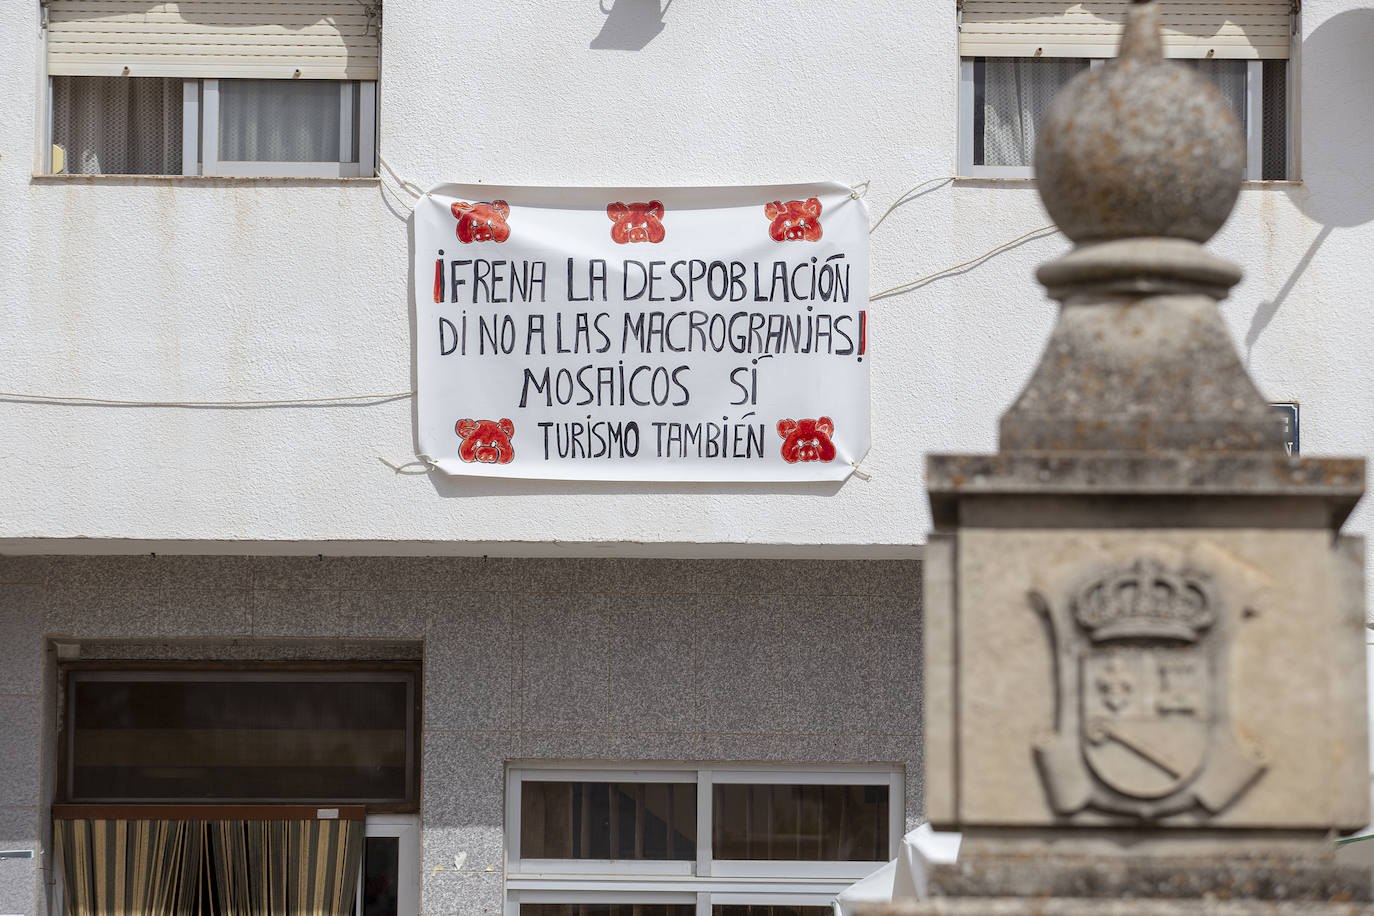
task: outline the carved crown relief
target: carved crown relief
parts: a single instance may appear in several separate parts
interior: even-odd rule
[[[1029,593],[1030,604],[1045,619],[1056,664],[1057,711],[1054,731],[1036,740],[1033,753],[1051,805],[1057,814],[1071,818],[1091,810],[1130,815],[1149,820],[1190,810],[1210,818],[1241,796],[1265,770],[1257,754],[1242,749],[1232,732],[1226,707],[1225,616],[1218,592],[1207,573],[1188,568],[1172,568],[1154,558],[1142,558],[1127,566],[1100,570],[1056,603],[1037,591]]]

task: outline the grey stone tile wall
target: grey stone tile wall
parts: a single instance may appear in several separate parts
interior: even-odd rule
[[[30,850],[32,859],[0,858],[0,914],[28,914],[36,912],[38,892],[40,778],[43,695],[44,619],[40,609],[45,602],[50,565],[47,557],[0,559],[0,851]]]
[[[508,759],[550,759],[902,764],[907,770],[907,822],[914,826],[922,809],[920,760],[920,565],[917,561],[565,560],[426,558],[146,557],[0,557],[0,833],[16,835],[0,843],[42,849],[52,752],[43,748],[44,650],[51,641],[79,643],[84,657],[162,659],[388,658],[424,655],[422,907],[426,914],[501,912],[504,773]],[[0,913],[43,914],[39,858],[22,865],[0,863]]]
[[[13,858],[0,858],[0,914],[19,914],[33,912],[37,891],[37,873],[38,854],[34,837],[37,831],[38,809],[34,806],[8,806],[0,804],[0,851],[29,850],[33,856],[27,859]]]

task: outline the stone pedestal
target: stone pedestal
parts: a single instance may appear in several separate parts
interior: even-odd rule
[[[1216,304],[1242,276],[1200,246],[1228,215],[1239,186],[1240,133],[1225,103],[1198,75],[1161,59],[1155,3],[1131,4],[1120,58],[1074,79],[1051,105],[1040,135],[1036,162],[1046,208],[1078,247],[1038,273],[1061,309],[1058,323],[1027,387],[1002,419],[996,456],[928,455],[927,480],[935,524],[925,559],[925,797],[932,826],[965,833],[958,864],[933,867],[930,899],[890,913],[1036,913],[1351,912],[1374,900],[1370,871],[1335,862],[1334,837],[1369,823],[1363,542],[1339,531],[1364,489],[1364,460],[1292,458],[1280,446],[1279,422],[1240,364]]]
[[[984,900],[1015,896],[1049,900],[1234,899],[1350,902],[1373,900],[1370,871],[1334,863],[1333,833],[1369,823],[1364,662],[1363,541],[1335,534],[1363,488],[1363,462],[1337,459],[1291,459],[1277,452],[1225,456],[1114,456],[1066,452],[930,457],[927,477],[940,533],[930,537],[925,566],[926,815],[936,828],[964,831],[960,861],[931,874],[931,894]]]
[[[1079,455],[930,456],[927,479],[938,520],[958,521],[950,533],[931,536],[926,562],[926,779],[929,820],[937,827],[1087,827],[1160,825],[1315,832],[1362,827],[1369,821],[1364,667],[1363,542],[1334,533],[1363,488],[1362,462],[1330,459],[1290,459],[1277,452],[1266,456],[1121,458]]]

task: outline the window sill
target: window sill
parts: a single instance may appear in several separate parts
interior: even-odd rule
[[[993,187],[1019,187],[1035,184],[1035,177],[996,177],[976,176],[954,176],[952,180],[957,186],[972,187],[984,186]],[[1258,189],[1273,188],[1277,190],[1284,190],[1302,186],[1304,183],[1301,179],[1265,180],[1244,179],[1241,183],[1242,189]]]
[[[312,185],[347,185],[351,184],[374,185],[380,182],[379,176],[355,177],[323,176],[191,176],[177,175],[57,174],[31,173],[30,180],[38,184],[176,185],[181,184],[214,185],[261,185],[265,184]]]

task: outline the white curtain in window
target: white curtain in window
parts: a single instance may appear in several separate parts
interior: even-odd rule
[[[1244,132],[1246,122],[1247,60],[1220,60],[1219,59],[1187,61],[1218,88],[1237,117]]]
[[[219,159],[226,161],[340,162],[340,82],[324,80],[265,80],[223,79],[219,81]]]
[[[982,92],[982,136],[983,160],[974,164],[993,166],[1030,166],[1032,162],[1037,128],[1051,99],[1075,75],[1089,66],[1085,59],[990,57],[985,59]]]
[[[53,142],[66,152],[65,172],[77,174],[182,174],[182,80],[157,78],[53,76]]]

